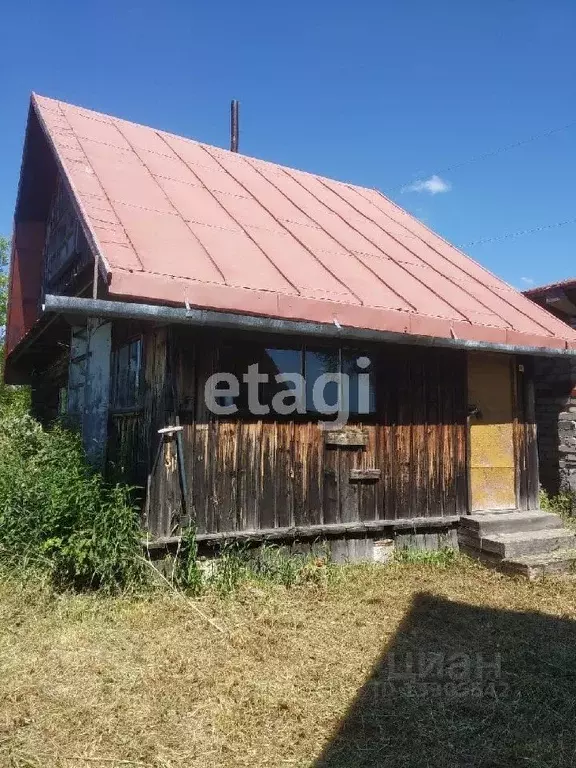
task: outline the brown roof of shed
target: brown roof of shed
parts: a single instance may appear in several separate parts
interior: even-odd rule
[[[536,298],[542,295],[555,290],[573,290],[576,286],[576,278],[568,278],[557,282],[533,287],[523,291],[524,295],[532,298]]]
[[[576,332],[458,250],[377,191],[273,164],[33,94],[32,104],[71,188],[83,222],[107,270],[110,296],[213,309],[315,322],[337,322],[344,326],[419,335],[537,347],[576,347]]]

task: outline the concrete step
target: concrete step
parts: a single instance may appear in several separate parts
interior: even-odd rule
[[[547,554],[560,549],[569,549],[576,548],[576,535],[570,530],[563,528],[556,528],[547,530],[523,531],[512,533],[493,534],[488,536],[481,536],[472,531],[460,528],[458,534],[459,543],[463,548],[485,553],[490,553],[498,558],[507,560],[520,558],[531,555]]]
[[[562,575],[566,576],[573,575],[576,579],[576,549],[560,549],[550,553],[534,555],[509,559],[503,559],[491,552],[484,552],[462,545],[460,551],[488,566],[495,568],[507,574],[523,576],[531,580],[535,580],[547,575]]]
[[[461,517],[460,522],[461,528],[483,537],[494,533],[499,534],[563,528],[563,522],[560,517],[552,513],[538,510],[531,511],[493,512],[480,513]]]
[[[574,575],[576,571],[576,549],[560,549],[546,555],[532,555],[521,558],[509,560],[502,560],[501,567],[504,572],[512,574],[516,574],[524,576],[530,580],[535,580],[547,575]]]

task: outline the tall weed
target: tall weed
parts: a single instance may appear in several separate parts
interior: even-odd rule
[[[11,412],[0,416],[0,560],[24,562],[37,569],[49,571],[58,586],[79,588],[96,587],[108,589],[130,586],[142,581],[144,572],[140,554],[140,534],[136,510],[131,498],[131,489],[120,484],[110,485],[88,466],[79,436],[58,425],[47,431],[29,415]]]

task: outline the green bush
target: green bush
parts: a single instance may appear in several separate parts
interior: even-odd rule
[[[571,490],[562,490],[555,496],[550,495],[544,489],[540,489],[540,507],[544,510],[557,514],[563,518],[566,523],[574,526],[576,523],[576,493]]]
[[[0,560],[5,563],[29,566],[49,572],[56,583],[62,587],[110,589],[135,585],[144,578],[144,565],[141,554],[138,518],[131,496],[132,489],[121,485],[109,485],[88,466],[79,436],[57,425],[47,431],[31,417],[17,409],[0,412]]]

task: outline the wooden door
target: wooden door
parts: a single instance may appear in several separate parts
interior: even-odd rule
[[[468,359],[469,448],[469,471],[470,511],[516,508],[514,432],[513,370],[511,357],[503,354],[470,353]]]
[[[323,432],[324,452],[324,523],[344,523],[378,519],[378,502],[381,473],[378,464],[376,441],[377,443],[376,425],[350,424],[336,431],[327,430]]]

